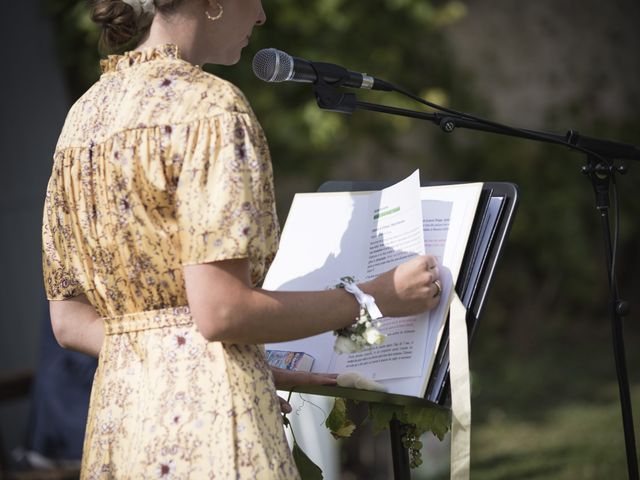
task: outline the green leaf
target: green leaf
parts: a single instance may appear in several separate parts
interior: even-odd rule
[[[335,439],[342,438],[347,438],[351,436],[357,426],[353,423],[349,419],[345,424],[338,429],[330,431]]]
[[[354,423],[347,417],[347,409],[346,400],[342,398],[335,398],[334,406],[325,423],[325,424],[335,438],[345,438],[350,437],[356,427]]]
[[[372,422],[372,428],[374,433],[376,434],[389,427],[389,423],[395,414],[398,419],[403,419],[403,407],[379,403],[371,403],[369,406],[369,415]]]
[[[294,441],[292,453],[295,463],[301,476],[302,480],[322,480],[323,478],[322,470],[308,457],[295,441]]]
[[[342,398],[335,398],[334,405],[332,410],[326,420],[325,424],[329,430],[334,431],[340,429],[347,419],[346,414],[347,410],[346,407],[346,400]]]
[[[450,428],[450,414],[446,410],[430,406],[409,406],[405,408],[403,422],[415,424],[418,432],[418,437],[422,432],[430,431],[441,440]]]
[[[450,430],[451,424],[451,417],[449,412],[443,411],[438,411],[434,418],[434,422],[431,431],[438,439],[442,441],[446,433]]]

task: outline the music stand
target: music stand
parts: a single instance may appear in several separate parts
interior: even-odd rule
[[[516,184],[503,182],[485,182],[478,205],[459,278],[455,288],[467,311],[467,325],[470,343],[475,335],[494,275],[513,221],[519,199]],[[448,410],[450,405],[448,375],[448,328],[445,328],[427,389],[425,398],[332,386],[309,386],[292,388],[293,392],[345,398],[351,400],[407,406],[418,405],[429,405],[435,408]],[[401,441],[400,422],[396,418],[390,422],[390,436],[395,480],[410,480],[409,453]],[[374,182],[328,181],[321,185],[317,192],[366,191],[379,190],[390,186],[393,182]],[[448,185],[461,182],[421,182],[422,187]]]

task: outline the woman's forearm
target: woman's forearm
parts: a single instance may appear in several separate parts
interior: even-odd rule
[[[284,292],[253,289],[246,294],[246,300],[238,304],[238,308],[221,324],[223,328],[217,333],[221,340],[239,343],[270,343],[312,336],[326,331],[342,328],[354,322],[358,312],[359,307],[353,296],[341,289],[313,292]]]
[[[210,341],[222,341],[230,343],[269,343],[311,336],[332,329],[340,328],[352,323],[358,312],[359,307],[353,296],[341,289],[315,292],[277,292],[249,287],[232,275],[215,281],[203,278],[210,272],[200,270],[196,275],[187,275],[188,291],[190,295],[189,304],[200,333]]]
[[[359,311],[359,307],[354,297],[342,289],[311,292],[296,292],[270,291],[250,287],[247,259],[239,259],[185,267],[185,280],[189,304],[200,333],[209,340],[233,343],[268,343],[297,339],[345,327],[353,323]],[[433,284],[438,272],[433,257],[423,257],[409,262],[361,286],[364,291],[374,296],[383,314],[390,316],[406,316],[433,308],[438,302]]]

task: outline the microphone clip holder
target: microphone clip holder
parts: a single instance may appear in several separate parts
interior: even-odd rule
[[[323,81],[319,81],[314,84],[314,91],[319,108],[330,111],[341,113],[352,114],[356,109],[356,98],[355,94],[342,92]]]
[[[349,74],[347,70],[339,66],[327,63],[315,62],[310,64],[316,72],[317,80],[313,83],[313,87],[317,103],[320,109],[341,113],[351,114],[357,109],[357,99],[355,94],[343,92],[337,89],[344,85],[349,79]],[[335,79],[335,81],[327,82],[325,78]]]

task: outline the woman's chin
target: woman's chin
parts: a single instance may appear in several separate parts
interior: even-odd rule
[[[241,51],[239,51],[232,54],[228,55],[223,58],[219,58],[216,62],[211,62],[221,65],[227,66],[231,66],[236,64],[240,61],[241,57]]]

